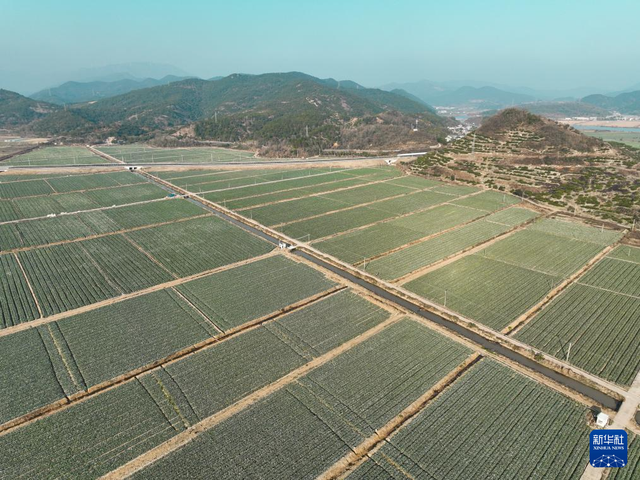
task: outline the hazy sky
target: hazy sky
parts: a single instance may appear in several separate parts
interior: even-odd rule
[[[407,0],[403,2],[375,0],[254,1],[246,0],[205,1],[187,0],[111,0],[102,2],[71,0],[0,0],[0,86],[25,93],[69,79],[77,69],[132,62],[170,63],[191,74],[207,78],[236,72],[255,73],[296,70],[322,77],[354,80],[367,86],[419,80],[477,80],[537,88],[568,88],[586,86],[614,90],[640,83],[640,0],[541,0]]]

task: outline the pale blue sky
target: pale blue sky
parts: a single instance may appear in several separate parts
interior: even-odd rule
[[[613,90],[640,83],[640,0],[597,1],[589,0],[481,0],[409,0],[402,2],[375,0],[258,1],[254,0],[201,1],[197,0],[111,0],[102,2],[71,0],[0,0],[0,86],[26,93],[65,79],[78,69],[130,62],[170,63],[196,76],[209,77],[237,72],[256,73],[299,70],[318,76],[354,80],[367,86],[419,80],[481,80],[503,84],[539,88],[566,88],[589,86]]]

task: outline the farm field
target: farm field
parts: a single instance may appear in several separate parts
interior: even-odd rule
[[[631,252],[628,258],[636,258],[639,249],[626,246],[620,246],[599,262],[515,334],[517,338],[556,357],[566,360],[579,367],[614,382],[629,386],[640,369],[640,359],[637,354],[637,347],[640,336],[640,325],[637,320],[640,314],[640,263],[617,259],[625,256],[627,251]]]
[[[606,231],[558,220],[542,219],[478,252],[474,253],[410,281],[404,285],[407,289],[438,303],[446,306],[497,330],[501,330],[539,302],[550,291],[563,280],[575,272],[601,251],[608,244],[620,238],[619,232]]]
[[[137,474],[133,478],[163,478],[187,471],[196,478],[245,478],[249,477],[286,478],[308,478],[315,477],[406,407],[464,359],[470,352],[410,320],[402,320],[303,377],[298,381],[206,432],[183,448]],[[244,443],[230,440],[246,434],[250,430],[262,439],[257,448],[250,448]],[[373,376],[362,375],[373,366],[377,374]],[[412,348],[406,348],[408,342]]]
[[[548,479],[580,479],[588,460],[589,442],[588,437],[589,429],[585,421],[585,407],[491,360],[481,360],[425,408],[410,422],[387,440],[383,446],[346,478],[353,479],[386,478],[436,478],[467,479],[471,478]],[[538,418],[547,418],[545,423],[538,422]]]
[[[127,163],[202,163],[259,161],[260,159],[255,158],[254,152],[217,148],[200,147],[196,148],[155,148],[142,145],[120,145],[116,146],[98,146],[98,150]]]
[[[640,148],[640,132],[611,131],[601,130],[590,131],[581,129],[581,133],[590,136],[601,139],[608,142],[610,141],[624,143],[635,148]]]
[[[125,171],[92,174],[0,175],[0,392],[0,436],[0,478],[99,478],[112,472],[127,478],[313,478],[339,470],[342,478],[579,478],[586,467],[592,403],[572,384],[563,389],[536,371],[525,371],[502,356],[406,310],[392,299],[311,261],[304,247],[284,248],[225,219],[216,209],[198,202],[199,195],[295,238],[383,280],[389,281],[531,346],[626,388],[640,369],[636,345],[640,336],[640,248],[620,243],[623,233],[570,220],[502,192],[407,175],[397,167],[249,169],[195,166],[178,171],[153,166],[150,174],[193,192],[184,199],[148,176]],[[153,149],[134,145],[109,147],[139,163],[150,155],[157,164],[177,152],[187,160],[197,149]],[[555,287],[571,279],[570,285],[545,298]],[[528,317],[521,316],[545,299],[544,305]]]
[[[42,147],[24,154],[16,156],[2,162],[3,165],[18,166],[43,166],[66,165],[81,165],[104,164],[110,162],[90,152],[87,148],[78,146],[53,146],[51,147]]]
[[[509,230],[521,223],[535,218],[537,214],[529,210],[513,207],[478,220],[459,228],[381,257],[372,261],[367,264],[367,271],[386,280],[393,280],[427,266],[465,249],[477,245]]]

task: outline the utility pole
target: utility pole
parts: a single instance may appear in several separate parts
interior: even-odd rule
[[[308,124],[306,127],[306,138],[309,138],[309,133]]]
[[[571,351],[572,344],[573,343],[569,342],[568,349],[566,357],[566,362],[569,362],[570,351]]]

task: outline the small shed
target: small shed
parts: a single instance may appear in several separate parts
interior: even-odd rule
[[[602,412],[599,412],[596,417],[596,425],[603,428],[607,426],[608,425],[609,417],[606,413]]]

